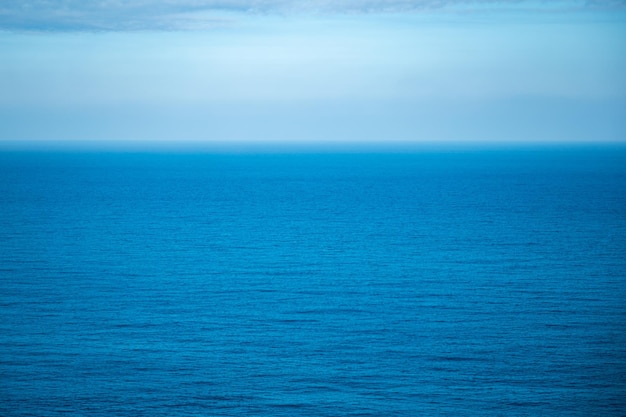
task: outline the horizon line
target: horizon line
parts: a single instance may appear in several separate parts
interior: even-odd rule
[[[626,148],[626,141],[534,141],[530,140],[504,141],[391,141],[304,141],[300,142],[284,141],[186,141],[141,140],[133,141],[109,140],[88,141],[70,140],[30,140],[22,141],[0,140],[0,152],[67,152],[164,153],[326,153],[396,153],[429,151],[509,150],[594,148]]]

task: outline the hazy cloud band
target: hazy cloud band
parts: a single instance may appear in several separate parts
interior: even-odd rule
[[[626,0],[567,0],[545,1],[515,0],[314,0],[308,1],[280,0],[139,0],[130,2],[122,0],[107,0],[95,2],[87,2],[83,0],[36,0],[32,1],[8,0],[0,3],[0,30],[53,31],[84,31],[171,30],[189,29],[219,25],[224,22],[223,14],[273,14],[280,15],[303,14],[319,14],[323,15],[342,14],[412,12],[436,10],[460,11],[464,12],[488,9],[504,9],[542,11],[548,12],[593,9],[626,9]]]

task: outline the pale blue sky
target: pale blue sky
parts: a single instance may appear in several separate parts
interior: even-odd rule
[[[626,141],[626,2],[622,1],[430,1],[405,0],[371,1],[191,1],[146,0],[133,2],[7,1],[0,9],[0,141],[161,142],[225,143],[242,142],[336,143],[394,142],[605,142]]]

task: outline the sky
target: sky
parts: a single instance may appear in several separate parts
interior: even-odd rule
[[[0,3],[0,143],[17,145],[31,143],[123,144],[352,143],[497,143],[626,142],[626,0],[564,1],[490,0],[136,0],[43,0],[29,1],[7,0]]]

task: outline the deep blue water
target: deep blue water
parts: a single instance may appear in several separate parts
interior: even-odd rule
[[[0,415],[7,416],[376,416],[477,415],[626,416],[626,148],[622,147],[525,149],[493,151],[335,154],[217,154],[81,152],[0,152]]]

